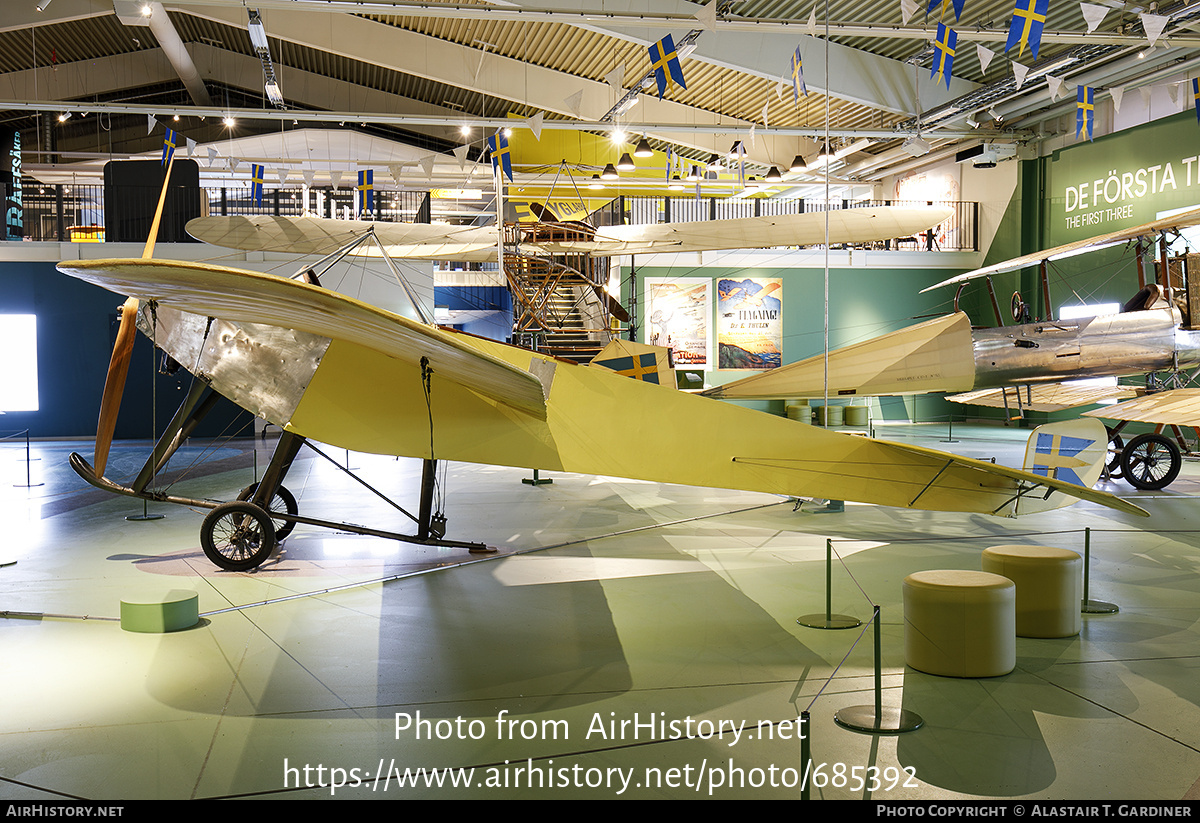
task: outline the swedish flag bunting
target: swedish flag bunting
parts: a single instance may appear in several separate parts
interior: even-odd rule
[[[955,15],[955,21],[959,20],[965,1],[966,0],[929,0],[926,13],[928,15],[933,13],[936,6],[941,5],[940,17],[944,20],[948,5],[952,4]]]
[[[359,193],[359,213],[374,212],[373,180],[373,169],[367,169],[358,171],[358,178],[357,189]]]
[[[1200,79],[1196,78],[1192,78],[1191,85],[1194,101],[1194,106],[1196,111],[1198,123],[1200,121]]]
[[[255,206],[261,206],[263,197],[264,171],[264,166],[259,164],[252,164],[251,183],[251,196]]]
[[[952,69],[952,65],[956,50],[957,36],[956,32],[943,24],[939,22],[934,45],[935,52],[931,65],[931,79],[936,79],[940,75],[944,81],[947,88],[949,88]]]
[[[488,138],[488,147],[490,152],[494,173],[498,164],[509,181],[513,181],[510,153],[507,139],[502,131],[497,131],[493,137]]]
[[[802,93],[807,97],[807,90],[803,74],[801,48],[797,46],[791,62],[791,72],[794,97],[794,101],[798,103],[799,98]]]
[[[663,97],[668,85],[667,75],[682,88],[686,90],[686,86],[680,62],[670,34],[649,47],[649,54],[657,84],[659,99]]]
[[[1085,128],[1088,140],[1092,141],[1093,137],[1094,111],[1094,92],[1092,88],[1087,86],[1079,86],[1077,92],[1077,123],[1076,138],[1078,139]]]
[[[168,127],[164,138],[163,149],[161,161],[161,166],[166,166],[171,162],[178,140],[178,133]]]
[[[1019,45],[1018,58],[1022,55],[1027,44],[1030,48],[1034,59],[1037,59],[1042,34],[1047,15],[1049,0],[1016,0],[1005,48],[1006,53],[1013,47]]]

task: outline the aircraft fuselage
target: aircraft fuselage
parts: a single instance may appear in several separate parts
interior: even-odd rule
[[[1050,382],[1089,377],[1126,376],[1200,365],[1200,332],[1181,328],[1181,317],[1177,309],[1161,308],[1072,320],[1038,322],[1000,328],[972,330],[975,364],[975,389],[995,388],[1016,384]]]

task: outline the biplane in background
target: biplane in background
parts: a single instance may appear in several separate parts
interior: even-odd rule
[[[708,397],[730,399],[874,396],[942,392],[953,402],[1004,408],[1010,420],[1026,411],[1055,411],[1121,400],[1182,387],[1192,380],[1200,363],[1200,254],[1168,261],[1165,241],[1157,267],[1158,282],[1146,282],[1141,251],[1171,233],[1200,223],[1200,209],[1017,258],[953,277],[922,291],[957,285],[954,313],[828,353],[828,388],[824,358],[820,355],[705,391]],[[967,282],[985,278],[998,324],[1003,321],[990,276],[1040,265],[1044,303],[1052,316],[1047,262],[1130,241],[1136,244],[1140,290],[1116,313],[1068,320],[1032,319],[1019,293],[1013,294],[1011,310],[1015,325],[973,329],[967,315],[958,309],[959,298]],[[1162,489],[1176,477],[1181,463],[1180,447],[1159,432],[1172,420],[1146,421],[1153,409],[1174,408],[1171,418],[1200,420],[1200,398],[1194,395],[1163,397],[1162,402],[1138,407],[1118,405],[1091,415],[1127,422],[1156,422],[1161,430],[1123,443],[1119,428],[1110,431],[1110,476],[1123,476],[1139,489]],[[1148,375],[1145,388],[1070,381]],[[1185,403],[1195,414],[1182,416],[1176,404]]]
[[[445,516],[431,512],[436,462],[447,460],[846,500],[910,508],[1013,516],[1052,509],[1083,498],[1130,514],[1146,515],[1141,509],[1110,494],[1058,478],[1055,472],[1024,471],[921,447],[827,431],[662,386],[647,376],[659,374],[665,350],[639,347],[609,352],[588,366],[418,322],[315,285],[307,265],[293,279],[205,264],[151,259],[150,249],[142,259],[62,262],[60,271],[127,296],[102,407],[94,465],[72,454],[72,467],[88,482],[114,493],[209,508],[200,530],[205,553],[218,566],[236,571],[257,567],[272,553],[278,537],[296,524],[338,525],[299,514],[282,484],[288,468],[306,439],[364,452],[422,458],[425,468],[417,535],[407,535],[357,528],[364,533],[427,544],[471,546],[444,540]],[[150,490],[149,483],[203,412],[208,391],[217,392],[284,430],[270,464],[259,483],[231,502],[192,500]],[[126,486],[105,477],[106,458],[123,379],[119,363],[127,360],[135,325],[196,378],[191,391],[136,480]],[[876,209],[872,230],[832,224],[830,242],[885,239],[897,233],[895,217]],[[1105,454],[1101,434],[1099,446],[1079,454],[1051,456],[1084,478],[1098,474]],[[329,232],[329,224],[291,221],[288,230]],[[943,219],[934,213],[899,233],[909,234]],[[320,249],[320,238],[296,238],[290,248]],[[849,210],[834,213],[855,222],[864,216]],[[824,214],[812,218],[824,238]]]

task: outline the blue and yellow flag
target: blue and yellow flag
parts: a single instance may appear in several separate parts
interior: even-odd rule
[[[803,75],[802,60],[801,51],[798,45],[791,60],[791,69],[794,97],[794,101],[798,103],[799,97],[802,92],[807,97],[807,90]]]
[[[1096,441],[1083,438],[1047,433],[1038,433],[1035,446],[1035,459],[1030,471],[1034,474],[1073,483],[1082,486],[1087,486],[1076,470],[1089,467],[1088,461],[1078,456]]]
[[[374,208],[373,181],[373,170],[368,169],[358,171],[358,178],[357,189],[359,193],[359,213],[373,212]]]
[[[164,138],[163,149],[161,161],[161,166],[166,166],[171,162],[178,140],[178,133],[168,127]]]
[[[1021,56],[1026,45],[1030,46],[1033,57],[1036,61],[1044,25],[1046,20],[1049,0],[1016,0],[1005,48],[1006,53],[1015,45],[1020,45],[1018,56]]]
[[[509,146],[503,131],[497,131],[497,133],[487,141],[490,152],[494,173],[498,163],[509,181],[513,181]]]
[[[928,15],[933,13],[935,7],[940,3],[941,7],[940,19],[944,19],[946,14],[947,6],[953,5],[955,16],[955,20],[958,21],[966,0],[929,0],[926,14]]]
[[[1093,140],[1094,108],[1094,92],[1092,88],[1087,86],[1079,86],[1077,92],[1077,122],[1076,139],[1080,137],[1085,127],[1088,140]]]
[[[939,22],[934,45],[935,52],[931,65],[931,79],[935,79],[940,75],[944,82],[949,89],[953,61],[955,54],[957,39],[957,35],[952,29]]]
[[[255,206],[261,206],[263,195],[264,173],[264,166],[259,164],[252,164],[251,183],[251,196]]]
[[[1194,106],[1196,111],[1198,123],[1200,121],[1200,79],[1194,77],[1191,82],[1192,90],[1194,101]]]
[[[682,88],[686,90],[686,86],[680,62],[670,34],[649,47],[649,54],[657,84],[659,99],[663,97],[668,85],[667,75]]]

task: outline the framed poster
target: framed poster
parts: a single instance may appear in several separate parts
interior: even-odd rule
[[[772,369],[781,365],[782,334],[782,278],[723,278],[718,281],[718,369]]]
[[[646,343],[671,348],[676,369],[710,369],[712,361],[709,344],[711,308],[711,281],[694,278],[657,278],[649,277],[645,279],[646,295]]]

